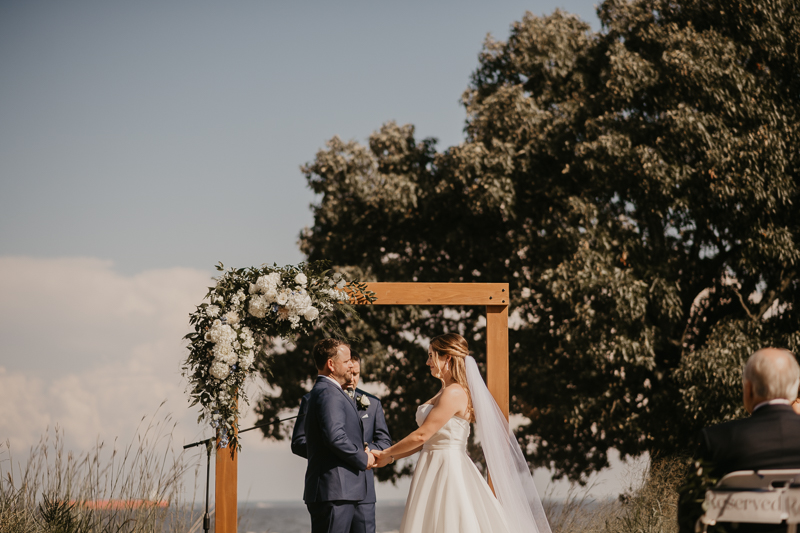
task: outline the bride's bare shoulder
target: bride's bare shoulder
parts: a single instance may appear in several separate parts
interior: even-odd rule
[[[443,395],[447,395],[453,398],[467,398],[467,393],[461,385],[457,383],[452,383],[447,385],[442,393]]]

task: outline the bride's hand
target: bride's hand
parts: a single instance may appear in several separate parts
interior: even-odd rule
[[[383,467],[390,463],[395,462],[394,461],[391,455],[387,454],[383,451],[377,450],[372,450],[373,455],[375,455],[376,461],[376,467]]]

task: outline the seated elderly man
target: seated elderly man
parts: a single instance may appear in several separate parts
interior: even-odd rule
[[[754,353],[746,363],[743,376],[743,400],[745,409],[752,415],[748,418],[727,422],[702,430],[701,455],[712,464],[714,477],[721,477],[730,472],[743,470],[800,469],[800,418],[791,405],[796,399],[800,382],[800,366],[791,351],[773,348],[764,348]],[[778,528],[774,525],[754,525],[748,524],[736,531],[760,532],[785,531],[785,526]]]

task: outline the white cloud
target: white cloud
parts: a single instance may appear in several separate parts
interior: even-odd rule
[[[65,433],[67,448],[87,452],[97,441],[130,443],[142,418],[154,415],[164,401],[160,413],[171,413],[177,422],[173,437],[176,447],[211,435],[209,430],[196,424],[197,410],[189,407],[179,366],[187,354],[181,337],[188,331],[188,315],[203,297],[212,281],[208,272],[182,268],[152,270],[128,277],[115,271],[111,262],[92,258],[37,259],[26,257],[0,257],[0,391],[13,400],[0,411],[0,442],[9,441],[17,461],[49,428],[60,427]],[[258,430],[242,435],[243,451],[239,459],[239,499],[301,501],[305,461],[291,454],[288,441],[265,441]],[[611,458],[618,468],[592,478],[599,483],[591,495],[616,494],[620,489],[621,461]],[[382,499],[404,499],[411,479],[404,479],[396,486],[380,484],[377,495]],[[549,472],[536,471],[536,481],[541,489],[548,484]],[[242,427],[250,427],[256,415],[250,410],[243,414]],[[253,402],[264,383],[254,383],[247,389]],[[191,458],[205,465],[205,455],[196,447]],[[556,496],[566,492],[568,485],[561,483],[554,490]]]
[[[175,413],[177,420],[190,422],[180,427],[176,438],[193,438],[201,429],[193,421],[197,413],[189,410],[179,369],[186,350],[181,337],[188,331],[188,314],[203,297],[210,282],[209,273],[182,268],[147,271],[133,276],[125,276],[115,271],[111,262],[90,258],[39,259],[24,257],[2,257],[0,261],[0,387],[13,400],[13,407],[0,410],[0,437],[10,440],[13,449],[24,450],[36,443],[49,426],[64,429],[68,444],[82,450],[91,447],[99,438],[108,441],[118,437],[124,442],[132,437],[140,420],[155,413],[162,401],[167,401],[162,411]]]
[[[115,271],[111,262],[92,258],[37,259],[26,257],[0,257],[0,390],[13,401],[0,410],[0,442],[9,441],[15,461],[24,461],[27,450],[38,442],[47,429],[62,428],[67,448],[79,452],[87,451],[99,441],[129,444],[142,418],[154,415],[164,401],[159,413],[170,413],[178,423],[172,436],[176,447],[211,436],[208,428],[196,424],[197,408],[189,408],[180,366],[187,353],[182,338],[188,331],[188,316],[213,282],[209,272],[183,268],[152,270],[128,277]],[[291,454],[288,441],[265,441],[258,430],[244,435],[239,474],[240,498],[301,501],[305,461]],[[205,466],[205,453],[195,447],[189,458]],[[243,414],[242,428],[254,424],[255,415],[251,408]],[[249,397],[255,402],[261,382],[248,386]]]

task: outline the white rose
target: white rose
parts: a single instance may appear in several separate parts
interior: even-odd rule
[[[238,323],[239,323],[240,319],[238,315],[235,311],[229,311],[229,312],[224,315],[224,316],[226,320],[227,324],[234,325]]]
[[[226,378],[230,374],[230,370],[229,366],[225,363],[216,359],[211,365],[209,372],[212,376],[216,378],[221,380]]]
[[[265,298],[267,303],[273,303],[276,301],[278,296],[278,292],[276,288],[271,288],[265,292],[264,295]]]
[[[304,318],[308,321],[313,321],[317,319],[319,315],[319,311],[314,307],[310,307],[306,308],[303,314]]]
[[[289,298],[291,295],[291,291],[287,290],[282,290],[284,291],[280,291],[277,295],[276,302],[280,305],[284,305],[288,302]]]
[[[303,286],[307,285],[307,278],[305,274],[301,272],[302,273],[298,273],[295,277],[295,281],[298,285]]]
[[[220,309],[218,306],[214,305],[210,305],[206,308],[206,312],[207,316],[212,317],[217,317],[219,313]]]

